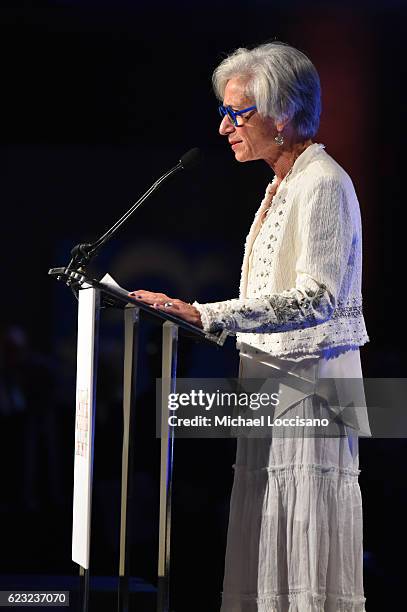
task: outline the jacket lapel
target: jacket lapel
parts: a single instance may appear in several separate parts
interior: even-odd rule
[[[240,287],[240,298],[242,299],[246,298],[249,266],[249,259],[253,245],[261,226],[261,220],[263,212],[267,208],[269,201],[269,194],[272,188],[274,182],[274,178],[271,184],[270,182],[266,190],[265,195],[256,213],[249,232],[246,238],[241,274]]]
[[[249,259],[251,251],[261,225],[261,218],[262,214],[267,207],[269,202],[269,194],[275,183],[277,177],[274,177],[272,182],[268,185],[263,199],[258,210],[255,215],[252,225],[246,239],[244,254],[241,272],[240,289],[240,299],[246,298],[247,285],[248,281]],[[313,143],[300,155],[293,165],[291,173],[291,177],[299,172],[306,167],[310,160],[324,148],[324,144]],[[285,186],[286,176],[279,186],[279,190]]]

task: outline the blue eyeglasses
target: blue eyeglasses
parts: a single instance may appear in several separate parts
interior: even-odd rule
[[[257,111],[257,106],[251,106],[239,111],[235,111],[229,106],[220,105],[218,109],[221,116],[223,117],[227,115],[228,117],[235,127],[239,127],[243,125],[243,122],[239,123],[243,118],[242,115],[250,111]]]

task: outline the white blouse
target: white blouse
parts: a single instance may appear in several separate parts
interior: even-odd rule
[[[270,204],[270,194],[274,183],[269,184],[246,240],[241,277],[239,298],[213,303],[193,304],[200,312],[204,330],[210,332],[224,329],[237,336],[238,348],[242,342],[275,356],[288,356],[300,359],[307,355],[318,355],[322,349],[334,347],[359,347],[369,340],[362,312],[361,282],[362,278],[362,262],[361,223],[359,205],[351,179],[336,161],[324,151],[324,145],[313,143],[297,158],[291,170],[280,184]],[[264,210],[271,205],[262,225],[261,220]]]

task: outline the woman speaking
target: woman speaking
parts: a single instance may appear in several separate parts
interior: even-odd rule
[[[313,381],[322,378],[362,378],[359,349],[368,339],[362,313],[361,280],[362,267],[360,210],[352,181],[342,167],[325,151],[323,145],[313,142],[318,129],[321,109],[320,83],[316,68],[300,50],[275,41],[249,50],[242,47],[224,59],[212,75],[215,92],[221,103],[220,135],[225,136],[237,162],[264,160],[274,172],[248,234],[245,245],[239,297],[225,301],[192,305],[166,295],[137,289],[131,295],[212,332],[223,329],[237,335],[241,378],[265,378],[294,375]],[[342,423],[339,436],[272,436],[256,439],[239,436],[230,509],[221,612],[363,612],[365,608],[362,572],[362,505],[359,485],[358,430]],[[286,408],[286,413],[308,418],[319,414],[322,409],[314,397],[305,396]]]

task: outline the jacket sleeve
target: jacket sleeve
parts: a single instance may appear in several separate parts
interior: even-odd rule
[[[297,235],[298,243],[295,267],[296,279],[295,286],[282,292],[255,298],[235,299],[220,302],[201,304],[197,302],[193,304],[200,312],[204,330],[210,332],[226,329],[231,333],[243,332],[262,333],[283,332],[317,325],[329,320],[334,310],[347,266],[351,265],[350,256],[353,234],[353,225],[344,187],[339,179],[334,177],[322,177],[302,194],[299,206]]]

